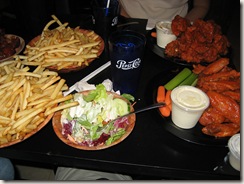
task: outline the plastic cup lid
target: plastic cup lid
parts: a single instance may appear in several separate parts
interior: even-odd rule
[[[240,135],[239,133],[234,135],[229,139],[228,144],[229,149],[234,156],[238,159],[240,159]]]

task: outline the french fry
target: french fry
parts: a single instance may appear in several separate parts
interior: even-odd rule
[[[5,137],[0,137],[0,144],[3,144],[8,143],[8,139]]]
[[[19,83],[18,81],[17,84],[13,89],[13,91],[19,90],[18,89],[22,86],[23,86],[26,81],[26,78],[21,78]]]
[[[53,76],[46,84],[41,87],[42,90],[46,89],[53,84],[59,80],[60,80],[60,77],[59,76],[55,77],[57,76]]]
[[[62,47],[68,45],[79,42],[79,40],[73,40],[65,42],[64,42],[60,44],[56,45],[52,45],[46,46],[41,48],[40,51],[45,51],[51,49]]]
[[[73,95],[71,94],[68,95],[60,98],[56,98],[56,99],[49,102],[46,106],[49,107],[54,105],[55,104],[56,104],[69,100],[73,98]]]
[[[65,80],[63,79],[61,79],[58,84],[54,91],[51,95],[51,99],[55,99],[57,97],[58,93],[61,89],[65,82]]]
[[[56,22],[56,20],[52,20],[48,22],[48,25],[47,23],[43,30],[43,33],[41,34],[44,34],[44,31],[48,30],[48,27],[54,23]]]
[[[29,129],[33,130],[37,128],[37,125],[34,124],[30,124],[25,127],[28,129]],[[44,119],[45,118],[42,118],[38,120],[42,122]]]
[[[9,82],[8,82],[0,86],[0,89],[3,89],[7,87],[12,85],[14,82],[15,81],[11,81]]]
[[[59,62],[57,61],[66,62],[71,62],[80,61],[84,61],[84,60],[83,56],[73,55],[74,56],[65,57],[55,58],[51,58],[44,60],[47,62]]]
[[[54,15],[51,15],[51,16],[59,25],[63,25],[62,24],[58,18]]]
[[[7,102],[6,107],[10,107],[13,103],[15,99],[17,96],[18,94],[19,96],[19,94],[22,90],[22,88],[19,89],[13,92],[11,96],[9,101]]]
[[[61,62],[57,64],[57,69],[60,70],[67,67],[72,65],[72,63],[68,62],[63,63],[65,62]]]
[[[22,107],[22,109],[26,109],[27,105],[27,98],[29,97],[30,93],[30,85],[29,81],[26,81],[25,85],[24,83],[24,92],[23,90],[24,95]]]
[[[30,103],[29,102],[27,106],[31,106],[29,107],[34,106],[35,106],[39,104],[47,102],[45,103],[47,103],[51,101],[53,99],[49,97],[45,97],[47,98],[42,98],[38,100],[34,101]]]
[[[0,116],[0,124],[4,124],[5,125],[11,122],[12,120],[10,118],[2,116]]]
[[[25,109],[27,110],[22,110],[17,112],[15,117],[17,118],[15,119],[18,119],[29,114],[34,110],[32,109]]]
[[[4,137],[6,135],[11,128],[12,127],[6,127],[2,134]]]
[[[43,71],[42,74],[42,76],[50,76],[50,75],[54,76],[58,76],[58,73],[53,71]]]
[[[1,109],[2,111],[5,106],[6,103],[7,105],[8,99],[9,101],[12,93],[6,93],[5,97],[0,99],[0,111]]]
[[[12,129],[14,129],[21,125],[22,124],[30,120],[31,118],[44,111],[44,108],[41,108],[37,109],[30,109],[32,110],[31,113],[30,113],[24,117],[18,120],[13,124]]]
[[[34,60],[39,57],[45,54],[45,52],[41,52],[37,54],[29,58],[28,57],[28,61],[30,61]]]
[[[63,104],[49,110],[44,113],[46,117],[47,115],[48,117],[48,115],[60,110],[72,107],[79,105],[79,102],[75,101],[74,102],[66,103],[68,104]]]
[[[42,123],[45,119],[46,118],[41,117],[31,125],[37,126]]]
[[[35,108],[46,107],[46,103],[47,104],[51,101],[45,101],[43,102],[36,105],[35,104]]]
[[[12,119],[10,120],[14,120],[16,116],[17,110],[18,112],[19,103],[20,99],[19,98],[17,99],[15,104],[10,118]]]
[[[23,103],[24,95],[22,90],[19,95],[19,100],[20,98],[19,103],[20,107],[20,111],[23,111],[22,106],[23,108]]]

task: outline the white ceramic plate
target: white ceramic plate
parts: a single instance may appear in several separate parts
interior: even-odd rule
[[[18,47],[14,50],[16,51],[14,55],[13,53],[13,55],[8,57],[1,60],[0,61],[1,62],[9,60],[12,58],[13,58],[13,56],[17,55],[23,50],[25,46],[25,42],[24,39],[16,35],[10,34],[4,34],[6,35],[4,36],[9,38],[14,36],[19,38],[20,39],[20,43],[19,47]]]

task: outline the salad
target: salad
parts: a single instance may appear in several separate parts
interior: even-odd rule
[[[92,90],[88,92],[74,94],[74,98],[72,100],[79,102],[79,105],[71,108],[65,109],[62,111],[61,116],[62,133],[64,137],[68,139],[74,143],[79,145],[91,147],[101,145],[110,145],[115,141],[121,138],[125,133],[126,129],[130,122],[128,117],[123,117],[114,121],[110,121],[130,112],[131,108],[129,101],[127,101],[115,96],[112,92],[107,92],[105,86],[102,84],[97,85],[95,90]],[[124,96],[127,100],[133,100],[133,96],[126,94]]]

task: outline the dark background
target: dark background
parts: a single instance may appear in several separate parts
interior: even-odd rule
[[[86,27],[86,23],[84,19],[90,20],[92,13],[91,7],[90,5],[92,0],[20,0],[0,0],[0,28],[5,28],[6,33],[12,34],[16,34],[24,38],[27,42],[33,38],[41,33],[44,27],[51,19],[51,14],[55,14],[57,17],[63,21],[68,21],[70,27],[76,27],[78,24],[81,28],[88,29],[93,29],[90,27]],[[230,48],[230,57],[232,58],[237,70],[240,70],[240,11],[241,7],[240,5],[240,1],[234,0],[211,0],[210,8],[205,20],[211,19],[221,26],[223,34],[227,35],[227,36],[230,41],[234,46]],[[191,8],[193,0],[189,0],[189,4]]]

